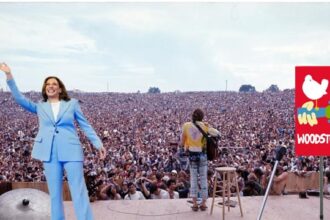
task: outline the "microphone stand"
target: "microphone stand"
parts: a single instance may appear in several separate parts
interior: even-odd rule
[[[276,159],[271,175],[270,180],[269,180],[265,195],[264,196],[261,209],[260,208],[259,214],[257,218],[257,220],[261,220],[261,219],[265,206],[269,193],[276,170],[279,162],[282,158],[286,152],[286,148],[282,146],[282,147],[279,148],[276,153]]]
[[[320,170],[320,181],[319,179],[320,183],[320,220],[323,220],[324,219],[323,212],[323,199],[324,195],[323,191],[324,185],[323,187],[324,178],[323,180],[324,176],[323,173],[324,163],[323,156],[321,156],[320,159],[320,166],[319,164]]]

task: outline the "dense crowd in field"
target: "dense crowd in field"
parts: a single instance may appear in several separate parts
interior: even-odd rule
[[[288,90],[277,92],[248,93],[228,92],[182,92],[154,94],[140,93],[78,93],[69,92],[70,96],[81,101],[81,107],[85,115],[103,142],[104,146],[107,150],[107,158],[101,162],[98,158],[97,152],[78,127],[85,154],[84,164],[87,184],[90,189],[90,193],[102,199],[118,199],[125,198],[130,187],[142,191],[143,196],[147,198],[159,198],[158,194],[174,198],[178,197],[183,198],[189,196],[189,165],[188,158],[183,154],[179,145],[182,124],[191,120],[191,114],[196,107],[203,109],[205,116],[204,121],[213,127],[219,130],[221,134],[220,146],[220,156],[218,160],[209,162],[209,182],[211,187],[215,166],[232,166],[237,168],[239,176],[240,188],[245,195],[255,195],[264,193],[266,181],[273,162],[275,148],[281,145],[286,146],[288,152],[280,162],[280,174],[287,171],[317,171],[319,166],[319,158],[311,157],[295,157],[294,150],[294,90]],[[36,116],[24,110],[15,103],[9,92],[0,92],[0,181],[46,181],[41,162],[31,159],[31,152],[34,139],[38,130],[38,124]],[[28,98],[34,101],[41,101],[41,94],[36,92],[23,93]],[[328,159],[324,167],[328,167]]]

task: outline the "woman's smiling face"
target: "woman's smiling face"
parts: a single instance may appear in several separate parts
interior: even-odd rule
[[[45,89],[47,97],[52,99],[56,99],[58,98],[59,100],[59,96],[62,91],[57,80],[55,78],[51,78],[46,81],[46,85]]]

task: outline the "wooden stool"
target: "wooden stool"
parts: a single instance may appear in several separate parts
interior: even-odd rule
[[[213,195],[211,209],[210,214],[214,213],[213,212],[213,209],[216,193],[221,192],[222,192],[222,196],[223,216],[223,220],[225,219],[225,207],[226,203],[228,203],[228,213],[230,210],[230,198],[232,194],[230,190],[232,186],[236,186],[236,194],[237,196],[240,209],[241,217],[243,217],[242,205],[241,204],[238,185],[236,173],[236,168],[230,167],[219,167],[215,169],[216,173],[216,174],[214,178],[214,182]],[[221,180],[218,185],[218,175],[222,177],[222,182]],[[218,186],[222,187],[221,190],[216,191]],[[227,201],[226,200],[225,202],[226,198],[227,196]]]

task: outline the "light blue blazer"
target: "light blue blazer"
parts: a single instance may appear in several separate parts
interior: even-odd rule
[[[33,158],[43,161],[49,161],[50,159],[52,148],[53,146],[57,147],[58,157],[58,161],[83,161],[83,149],[78,136],[74,123],[75,119],[77,121],[80,127],[96,149],[98,149],[102,146],[102,142],[94,130],[84,116],[81,110],[78,100],[72,99],[68,102],[61,100],[59,113],[56,122],[54,118],[50,103],[42,101],[35,103],[23,96],[18,89],[13,78],[12,80],[7,80],[8,85],[16,102],[25,109],[33,113],[37,114],[39,121],[39,130],[34,142],[32,153]]]

